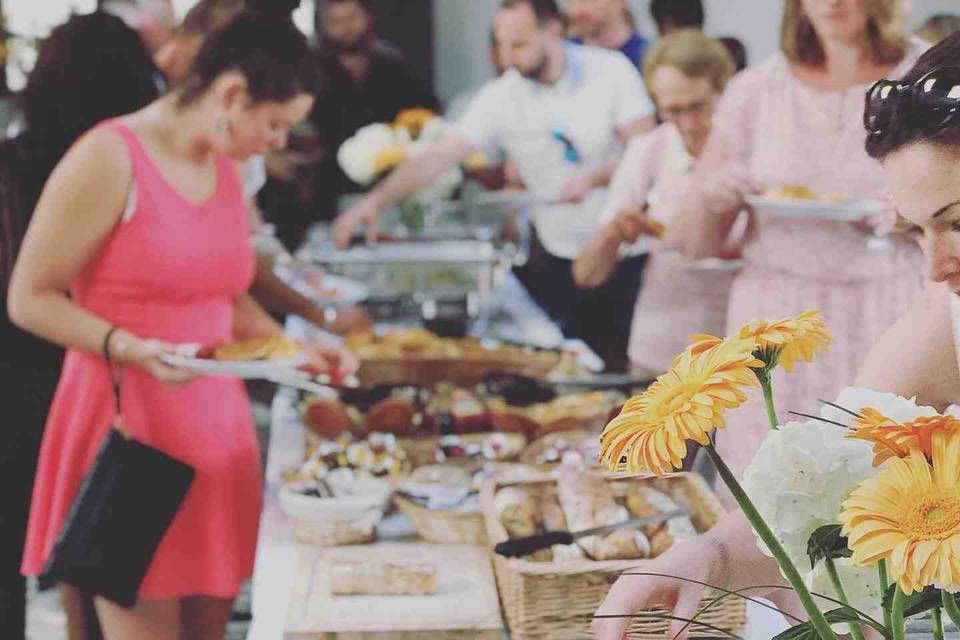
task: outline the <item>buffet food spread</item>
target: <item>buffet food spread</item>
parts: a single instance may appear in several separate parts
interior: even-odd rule
[[[388,638],[397,633],[468,633],[464,637],[566,638],[585,638],[592,614],[609,587],[607,579],[663,553],[674,544],[709,528],[723,513],[715,497],[698,476],[680,474],[666,478],[616,478],[596,466],[600,430],[627,398],[621,391],[568,389],[549,383],[549,367],[532,368],[540,375],[524,375],[529,361],[561,363],[563,354],[507,345],[488,346],[475,339],[443,338],[422,329],[350,335],[347,340],[364,363],[430,360],[432,377],[386,383],[378,375],[359,376],[359,387],[339,389],[335,397],[317,397],[301,392],[291,396],[304,458],[283,470],[279,501],[298,546],[298,576],[286,614],[288,637],[323,638],[352,633]],[[525,557],[507,558],[493,551],[498,543],[556,531],[576,532],[680,510],[686,514],[643,526],[629,526],[534,551]],[[732,599],[712,607],[704,621],[726,628],[743,627],[746,613],[741,602]],[[470,592],[484,605],[461,616],[436,615],[450,598]],[[376,606],[381,627],[347,620],[337,612]],[[666,630],[666,623],[640,618],[631,628],[631,638]],[[458,369],[464,361],[487,362],[494,368],[466,378]],[[448,576],[450,562],[474,567],[455,581]],[[406,533],[398,538],[385,532],[403,521]],[[415,619],[405,614],[420,607],[425,614]]]
[[[500,304],[483,273],[461,268],[470,303],[443,310],[436,290],[430,292],[434,306],[420,304],[425,297],[395,279],[360,278],[393,302],[374,330],[354,333],[343,340],[362,363],[355,382],[319,395],[287,388],[277,395],[274,428],[289,443],[282,457],[272,450],[267,479],[277,498],[278,516],[265,515],[254,595],[255,626],[276,615],[286,638],[548,638],[587,638],[591,619],[615,576],[665,552],[672,545],[709,528],[724,512],[701,477],[683,473],[664,478],[615,477],[597,467],[600,431],[642,379],[609,385],[583,368],[583,358],[558,341],[536,345],[495,338],[483,315]],[[357,247],[336,256],[322,251],[300,256],[343,276],[364,276],[366,270],[440,274],[467,254],[436,249],[431,261],[417,247],[396,245],[385,250],[393,259],[377,266],[370,247]],[[607,526],[620,527],[511,558],[496,552],[497,545],[551,532],[576,532]],[[704,622],[737,631],[746,623],[743,601],[728,598],[704,613]],[[640,617],[630,626],[630,638],[665,632],[667,622]],[[262,585],[278,581],[280,566],[285,566],[285,591],[279,594]],[[633,518],[682,513],[636,527]],[[273,343],[239,352],[258,355],[283,346]],[[509,309],[536,309],[511,295]],[[486,269],[496,270],[494,255],[480,251]],[[257,602],[281,601],[272,613]],[[287,557],[286,565],[274,565],[275,557]],[[428,322],[445,314],[446,324]],[[304,324],[290,332],[300,338]]]

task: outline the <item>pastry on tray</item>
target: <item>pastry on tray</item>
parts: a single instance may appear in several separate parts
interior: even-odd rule
[[[329,474],[338,469],[349,469],[362,477],[374,477],[397,476],[407,473],[410,469],[410,462],[406,453],[397,443],[394,434],[371,433],[365,439],[356,439],[348,433],[344,433],[335,439],[320,441],[305,462],[283,474],[284,482],[316,482],[325,481]]]
[[[510,538],[519,538],[555,530],[576,532],[625,522],[632,519],[677,510],[681,497],[673,497],[656,488],[646,479],[612,480],[608,474],[587,468],[573,456],[568,456],[558,470],[531,480],[502,487],[494,495],[493,512]],[[621,528],[606,534],[581,538],[571,545],[538,551],[524,559],[535,562],[637,560],[658,556],[676,543],[698,534],[689,516],[677,516],[663,523],[639,528]]]
[[[696,536],[697,532],[689,516],[680,516],[657,525],[649,525],[643,529],[650,542],[652,556],[657,556],[669,549],[673,544]],[[679,506],[669,495],[650,487],[634,486],[627,490],[626,497],[626,506],[632,518],[636,518],[674,510]]]
[[[624,522],[630,519],[630,511],[617,503],[614,493],[604,475],[593,473],[578,464],[563,464],[561,468],[557,484],[558,498],[571,531],[579,531]],[[579,545],[593,560],[638,559],[651,557],[651,542],[643,531],[629,529],[621,529],[603,536],[593,536],[577,539]]]
[[[197,354],[198,358],[222,361],[256,361],[288,358],[295,357],[299,353],[301,348],[298,342],[282,334],[252,339],[236,342],[223,343],[210,347],[201,348]]]
[[[301,417],[306,427],[318,437],[334,439],[345,432],[361,435],[372,432],[391,433],[401,437],[411,435],[421,427],[423,422],[423,404],[424,390],[413,385],[383,385],[370,389],[343,390],[340,398],[308,398],[301,405]]]
[[[567,454],[574,453],[578,455],[590,465],[594,465],[598,458],[599,452],[599,439],[596,433],[583,429],[575,429],[550,433],[535,441],[526,447],[520,457],[520,461],[526,464],[537,465],[550,465],[560,463]]]
[[[522,451],[526,440],[518,434],[492,433],[482,434],[450,435],[442,436],[434,440],[424,442],[430,446],[418,446],[415,462],[421,464],[454,463],[480,466],[484,463],[506,461],[516,457]],[[409,444],[408,440],[403,444]]]
[[[422,596],[434,594],[437,590],[437,568],[434,564],[421,562],[412,563],[399,561],[390,563],[378,561],[335,559],[331,564],[329,577],[331,594],[343,596],[354,595],[371,595]]]
[[[472,359],[513,361],[519,359],[526,359],[546,353],[556,355],[551,352],[540,352],[527,347],[504,344],[490,345],[472,338],[444,338],[424,329],[410,329],[389,332],[383,335],[378,335],[372,332],[357,332],[347,336],[346,346],[363,360],[410,358],[431,359]]]
[[[494,426],[500,430],[522,432],[533,439],[555,431],[583,428],[598,431],[605,425],[610,412],[623,401],[623,397],[618,393],[599,391],[593,391],[559,396],[549,401],[525,406],[512,406],[500,398],[490,398],[487,403]]]
[[[849,199],[844,196],[833,194],[818,194],[806,186],[796,185],[781,185],[765,189],[763,194],[766,198],[782,200],[793,200],[812,201],[828,203],[835,203],[847,201]]]

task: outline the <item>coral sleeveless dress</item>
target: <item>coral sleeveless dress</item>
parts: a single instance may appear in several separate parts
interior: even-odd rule
[[[232,160],[218,157],[216,193],[199,206],[187,200],[165,181],[133,131],[117,119],[100,125],[123,137],[133,165],[135,203],[131,217],[125,216],[71,289],[72,300],[87,310],[132,333],[173,343],[215,343],[232,337],[232,299],[248,289],[253,276],[255,260],[249,236],[242,186]],[[162,599],[196,595],[231,598],[252,572],[262,495],[259,457],[248,397],[240,379],[203,378],[182,387],[170,388],[136,367],[123,370],[122,397],[124,426],[135,438],[195,467],[196,479],[160,545],[140,589],[141,598]],[[69,349],[45,431],[34,490],[22,570],[25,575],[40,575],[70,506],[112,422],[115,407],[107,367],[102,357]]]

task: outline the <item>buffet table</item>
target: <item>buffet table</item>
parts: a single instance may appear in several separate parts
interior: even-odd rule
[[[250,640],[290,640],[325,636],[303,634],[296,628],[307,616],[308,607],[303,604],[305,587],[302,566],[310,561],[312,549],[294,540],[292,524],[282,510],[278,498],[282,472],[302,463],[305,453],[304,434],[297,412],[297,394],[289,389],[279,389],[273,401],[265,490],[252,592],[252,623],[248,636]],[[520,284],[510,275],[500,284],[495,295],[496,311],[492,328],[506,339],[514,338],[544,344],[562,342],[559,330],[528,296]],[[749,605],[749,624],[746,636],[747,640],[767,640],[787,626],[780,616],[760,606]],[[417,540],[410,521],[400,513],[383,519],[377,529],[380,547],[386,544],[400,544]],[[290,335],[298,338],[331,339],[299,318],[291,318],[286,326]],[[396,637],[466,637],[485,638],[502,635],[487,620],[482,622],[483,632],[444,636],[436,632],[400,634]],[[588,362],[594,356],[582,345],[567,343],[567,347],[574,346]],[[475,618],[491,617],[484,611],[477,611]],[[491,607],[498,606],[494,597]]]

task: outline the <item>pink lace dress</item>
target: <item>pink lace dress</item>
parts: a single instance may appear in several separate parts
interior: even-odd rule
[[[779,370],[775,376],[775,398],[781,422],[789,420],[788,411],[817,413],[819,399],[832,400],[841,388],[851,384],[870,346],[907,309],[923,287],[921,252],[911,239],[898,238],[879,248],[850,223],[782,219],[758,212],[758,230],[743,252],[747,263],[732,284],[727,323],[728,333],[754,318],[773,319],[811,309],[821,310],[834,336],[834,344],[812,364],[800,363],[789,377]],[[759,186],[803,185],[819,193],[840,194],[857,199],[886,199],[886,190],[881,166],[865,154],[862,114],[866,85],[824,93],[808,87],[794,76],[784,55],[779,54],[733,78],[715,115],[714,130],[730,148],[735,159]],[[720,451],[739,474],[750,461],[768,429],[762,402],[758,395],[732,415],[717,441]],[[891,77],[903,75],[923,50],[915,44]]]

